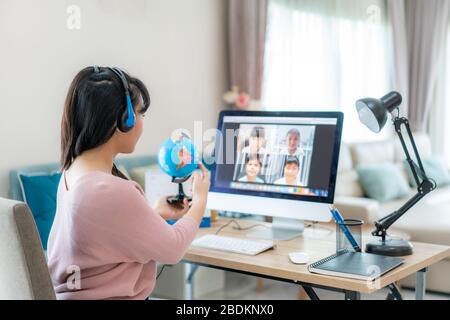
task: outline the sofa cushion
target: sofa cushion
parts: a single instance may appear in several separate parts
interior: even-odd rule
[[[378,213],[380,209],[380,203],[377,201],[372,199],[361,197],[342,197],[340,196],[335,198],[334,204],[339,210],[342,214],[345,219],[362,219],[367,223],[371,223],[378,219]]]
[[[147,172],[153,168],[158,168],[159,170],[159,167],[156,163],[156,165],[137,167],[129,170],[129,174],[132,180],[136,182],[141,186],[144,191],[145,189],[145,178],[146,172]]]
[[[342,197],[364,197],[364,192],[358,180],[358,173],[354,170],[349,171],[345,171],[338,174],[336,183],[335,196]]]
[[[52,163],[22,167],[18,169],[11,170],[9,173],[9,183],[10,181],[9,190],[9,198],[19,201],[24,202],[23,193],[19,177],[19,173],[26,174],[44,173],[49,174],[56,172],[60,170],[60,164],[55,162],[56,163]]]
[[[339,158],[338,173],[345,172],[353,170],[353,162],[351,152],[348,144],[342,144],[341,146]]]
[[[400,219],[395,222],[392,226],[399,230],[406,232],[411,235],[412,241],[422,242],[446,245],[450,245],[450,185],[436,190],[427,195],[419,202],[404,214]],[[387,215],[400,208],[408,199],[414,195],[414,191],[406,197],[385,203],[380,204],[380,209],[378,213],[378,219]]]
[[[371,142],[361,143],[357,143],[353,144],[351,148],[352,154],[353,162],[355,166],[361,165],[382,163],[387,162],[394,162],[395,158],[395,152],[394,141],[392,138],[391,140]]]
[[[425,172],[429,178],[435,181],[437,187],[442,187],[450,184],[450,172],[446,167],[444,163],[443,159],[436,156],[427,157],[422,159],[422,162]],[[404,163],[409,180],[410,184],[415,188],[417,187],[413,174],[410,168],[408,163],[405,161]]]
[[[432,155],[432,148],[431,141],[429,137],[426,133],[415,132],[413,134],[414,140],[421,158],[425,158]],[[406,158],[405,154],[400,141],[397,137],[394,137],[395,141],[394,145],[395,151],[395,162],[403,162]],[[414,152],[406,133],[403,133],[408,150],[408,151],[414,160]]]
[[[56,199],[58,186],[61,176],[60,171],[52,174],[48,174],[44,173],[40,174],[29,174],[19,173],[19,179],[23,193],[23,198],[30,208],[36,223],[44,250],[47,248],[47,241],[54,218],[56,210]]]
[[[357,166],[358,177],[362,187],[365,193],[368,197],[379,201],[384,202],[403,197],[410,193],[410,189],[408,184],[398,167],[391,163],[385,162],[387,163],[364,165]]]

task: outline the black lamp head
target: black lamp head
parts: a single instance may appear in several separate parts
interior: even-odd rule
[[[383,128],[387,121],[389,113],[398,108],[402,101],[402,96],[397,92],[393,91],[384,96],[380,99],[368,98],[361,99],[356,102],[356,107],[360,121],[365,125],[372,131],[376,133],[380,132]]]

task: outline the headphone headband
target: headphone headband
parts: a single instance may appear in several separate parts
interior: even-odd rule
[[[129,87],[128,82],[123,72],[118,68],[114,67],[112,68],[108,68],[112,71],[119,77],[122,82],[123,85],[125,90],[126,95],[129,96]]]
[[[125,117],[121,116],[118,120],[118,125],[119,130],[123,132],[127,132],[133,128],[135,124],[136,119],[131,99],[130,94],[129,85],[126,77],[122,70],[118,68],[114,67],[108,67],[121,81],[125,91],[126,105],[127,109]],[[96,73],[100,72],[100,68],[96,65],[92,67]]]

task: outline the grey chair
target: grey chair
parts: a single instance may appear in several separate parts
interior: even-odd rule
[[[33,217],[27,205],[23,203],[2,198],[0,198],[0,300],[54,300],[56,299],[43,249]]]

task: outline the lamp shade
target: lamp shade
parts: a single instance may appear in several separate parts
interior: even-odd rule
[[[397,108],[401,104],[402,100],[402,96],[397,92],[393,91],[379,99],[371,98],[367,98],[361,99],[356,102],[356,107],[360,121],[365,125],[372,131],[376,133],[380,132],[386,124],[388,118],[388,114]]]

